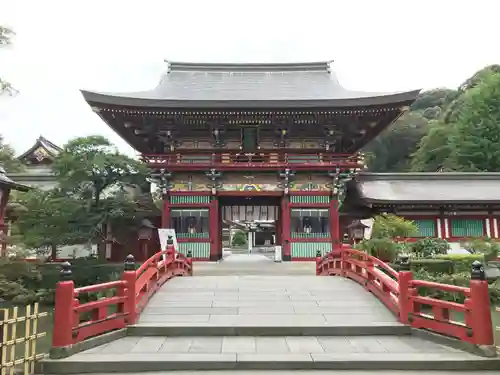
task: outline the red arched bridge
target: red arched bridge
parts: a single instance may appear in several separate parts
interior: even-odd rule
[[[70,264],[63,264],[61,272],[61,280],[57,286],[51,359],[40,362],[39,371],[52,374],[161,371],[171,370],[314,369],[393,370],[466,370],[471,374],[477,370],[499,369],[494,343],[488,286],[481,263],[473,263],[470,285],[466,288],[413,279],[408,257],[401,257],[399,272],[378,259],[348,247],[340,248],[315,260],[316,276],[312,264],[301,263],[302,270],[311,267],[310,274],[254,275],[226,275],[219,267],[231,267],[230,262],[212,265],[212,273],[203,272],[207,263],[193,264],[191,259],[177,252],[170,244],[166,251],[157,253],[137,268],[132,256],[127,257],[122,280],[78,288],[72,282]],[[464,295],[464,304],[420,295],[421,287]],[[255,264],[256,269],[292,267],[290,262],[281,264],[270,262]],[[80,297],[88,293],[101,293],[102,297],[95,301],[81,302]]]

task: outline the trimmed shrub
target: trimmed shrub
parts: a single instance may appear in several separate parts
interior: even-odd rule
[[[392,239],[386,238],[374,238],[367,240],[365,240],[355,246],[358,249],[385,262],[393,262],[397,257],[401,249],[399,245],[395,243]]]
[[[247,234],[243,231],[240,230],[235,232],[232,238],[232,242],[231,245],[234,246],[243,246],[247,244]]]

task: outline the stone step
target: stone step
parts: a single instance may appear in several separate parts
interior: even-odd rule
[[[162,336],[166,337],[199,336],[292,336],[362,336],[379,335],[396,336],[411,335],[411,328],[396,322],[386,322],[374,324],[339,325],[327,324],[322,326],[318,325],[308,325],[306,321],[304,322],[297,321],[298,325],[284,324],[278,325],[275,321],[271,321],[269,325],[264,324],[261,318],[253,324],[229,325],[218,325],[185,323],[185,324],[173,322],[169,325],[164,323],[160,324],[142,324],[128,327],[128,335],[133,336]]]
[[[421,371],[403,370],[397,371],[364,370],[346,370],[338,373],[340,375],[422,375]],[[240,370],[236,373],[239,375],[290,375],[289,370]],[[208,370],[206,371],[176,371],[174,375],[229,375],[227,370]],[[292,375],[331,375],[331,370],[295,370]],[[498,375],[498,371],[467,371],[467,375]],[[457,371],[432,371],[426,373],[429,375],[457,375]],[[94,373],[94,375],[144,375],[144,372],[120,373],[101,373]],[[147,375],[172,375],[172,372],[168,371],[160,371],[148,372]],[[74,374],[77,375],[84,375],[82,374]]]
[[[392,336],[372,336],[330,337],[326,336],[280,337],[231,336],[225,337],[140,337],[128,336],[102,345],[60,360],[46,360],[38,364],[37,373],[49,374],[124,373],[155,371],[264,370],[416,370],[424,371],[439,370],[461,371],[494,370],[500,368],[500,359],[490,359],[477,356],[413,336],[396,337]]]

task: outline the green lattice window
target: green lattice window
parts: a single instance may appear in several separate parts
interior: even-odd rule
[[[327,209],[291,209],[291,232],[293,238],[308,238],[319,237],[323,238],[330,234],[330,211]]]
[[[181,196],[171,196],[170,199],[171,204],[206,204],[210,203],[211,197],[209,196],[187,196],[183,195]]]
[[[290,202],[294,204],[326,204],[330,203],[330,197],[328,196],[307,196],[297,195],[294,195],[290,196]]]
[[[435,237],[436,235],[436,221],[432,219],[415,219],[417,220],[413,220],[418,229],[418,233],[415,237]]]
[[[480,237],[484,236],[484,220],[478,219],[454,218],[450,220],[451,224],[451,237]]]
[[[173,228],[179,238],[207,238],[209,231],[209,209],[171,209],[171,228]]]

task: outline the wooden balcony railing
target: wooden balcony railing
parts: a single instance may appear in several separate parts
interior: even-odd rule
[[[259,168],[259,169],[266,168],[272,169],[277,168],[290,168],[294,169],[321,168],[343,167],[346,168],[358,168],[362,167],[362,160],[359,155],[345,154],[319,153],[298,153],[294,154],[290,153],[266,152],[249,153],[233,152],[211,153],[198,153],[189,151],[187,152],[157,155],[142,155],[142,160],[151,167],[161,167],[189,169],[210,168],[232,169]]]

